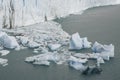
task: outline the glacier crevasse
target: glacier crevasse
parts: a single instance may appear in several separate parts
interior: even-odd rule
[[[73,14],[81,12],[89,8],[95,7],[98,6],[113,5],[120,4],[120,0],[0,0],[0,27],[10,27],[10,28],[18,26],[25,26],[37,23],[46,21],[47,20],[51,20],[57,18],[64,17],[70,14]]]

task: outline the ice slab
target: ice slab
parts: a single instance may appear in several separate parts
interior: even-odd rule
[[[37,61],[33,62],[33,64],[38,65],[49,66],[50,64],[50,62],[48,61]]]
[[[26,46],[29,41],[28,37],[22,36],[16,36],[16,37],[20,42],[23,46]]]
[[[90,48],[91,46],[91,42],[88,41],[87,37],[83,38],[82,37],[83,44],[83,48]]]
[[[92,50],[96,53],[101,53],[103,56],[104,54],[109,56],[110,57],[114,57],[114,45],[113,44],[107,45],[103,45],[97,42],[95,42],[92,48]]]
[[[27,45],[29,48],[38,48],[40,45],[37,43],[33,41],[29,41]]]
[[[10,53],[10,51],[6,50],[0,50],[1,57],[2,56],[4,56]]]
[[[0,58],[0,65],[5,66],[9,64],[7,62],[9,61],[6,59]]]
[[[71,57],[67,60],[72,61],[82,63],[86,63],[88,60],[87,59],[77,58],[73,56],[69,56]]]
[[[82,73],[85,69],[86,71],[87,66],[85,66],[81,63],[80,62],[70,61],[69,64],[69,66],[77,70],[80,70]]]
[[[1,44],[5,47],[10,49],[14,49],[20,47],[19,44],[18,44],[16,39],[14,39],[16,38],[12,36],[8,36],[5,32],[0,32],[0,44]]]
[[[58,50],[61,46],[61,44],[48,44],[49,49],[52,51]]]

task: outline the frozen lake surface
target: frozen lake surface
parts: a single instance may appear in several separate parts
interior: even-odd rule
[[[11,53],[4,57],[2,58],[5,58],[9,60],[8,65],[9,66],[3,67],[0,66],[0,80],[89,80],[119,80],[120,76],[119,77],[120,71],[119,73],[120,63],[119,65],[120,59],[120,36],[119,38],[120,30],[120,9],[120,5],[117,6],[112,6],[95,8],[87,10],[84,14],[80,15],[72,15],[66,18],[63,18],[59,20],[55,20],[58,22],[62,25],[64,30],[68,32],[70,34],[72,34],[76,32],[79,32],[81,36],[87,36],[89,40],[90,41],[92,42],[97,41],[104,44],[109,44],[111,43],[115,45],[115,58],[110,61],[111,62],[106,62],[106,64],[102,66],[103,70],[102,74],[98,75],[83,76],[80,72],[68,67],[68,65],[57,65],[53,64],[48,67],[42,66],[34,66],[30,64],[24,62],[25,58],[29,56],[32,56],[33,54],[32,50],[28,50],[16,51],[11,51]]]

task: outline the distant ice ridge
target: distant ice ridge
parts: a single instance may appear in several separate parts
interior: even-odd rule
[[[8,27],[21,26],[25,26],[37,23],[46,21],[47,20],[51,20],[57,18],[68,16],[70,14],[82,13],[82,11],[86,10],[86,9],[98,6],[114,5],[119,4],[120,4],[120,0],[0,0],[0,27]]]

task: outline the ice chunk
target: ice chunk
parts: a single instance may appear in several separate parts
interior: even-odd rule
[[[36,61],[32,63],[38,65],[42,65],[49,66],[50,64],[50,62],[48,61]]]
[[[49,44],[48,46],[52,52],[53,51],[54,51],[60,48],[61,46],[61,44]]]
[[[92,48],[93,52],[98,53],[100,53],[104,50],[103,45],[97,42],[94,43]]]
[[[17,39],[19,39],[21,44],[24,46],[26,46],[29,41],[28,37],[22,36],[17,36]]]
[[[88,41],[87,37],[83,38],[82,37],[83,44],[83,48],[90,48],[91,46],[91,42]]]
[[[1,50],[0,52],[1,56],[4,56],[10,53],[10,51],[6,50]]]
[[[86,71],[87,66],[85,66],[81,63],[80,62],[70,61],[69,64],[69,66],[77,70],[80,70],[82,73],[85,69]]]
[[[73,56],[70,56],[69,61],[79,62],[82,63],[86,63],[88,60],[87,59],[77,58]]]
[[[29,48],[38,48],[40,45],[37,43],[33,41],[29,41],[27,45]]]
[[[108,45],[104,45],[104,51],[101,53],[106,53],[104,52],[109,53],[110,58],[111,57],[114,57],[114,45],[112,44]]]
[[[74,54],[75,57],[82,58],[89,58],[89,54],[88,56],[89,53],[78,53]]]
[[[101,66],[99,65],[105,63],[102,57],[98,57],[97,60],[97,66]]]
[[[32,52],[38,54],[40,52],[36,50],[35,50]]]
[[[110,44],[111,45],[103,45],[97,42],[95,42],[92,48],[92,50],[96,53],[103,53],[102,56],[104,54],[109,56],[110,57],[114,57],[114,45]]]
[[[47,52],[49,53],[40,54],[35,56],[29,57],[28,57],[24,60],[27,62],[33,62],[37,64],[38,62],[38,64],[42,62],[53,61],[54,62],[58,62],[60,58],[57,54],[53,53],[51,53]]]
[[[0,65],[5,66],[9,64],[7,62],[9,61],[6,59],[4,59],[0,58]]]
[[[16,40],[15,37],[11,36],[9,36],[4,32],[0,32],[0,44],[1,44],[5,47],[11,49],[18,48],[19,46],[19,45]]]
[[[70,40],[70,44],[69,48],[70,50],[74,50],[74,49],[78,50],[83,48],[82,41],[82,39],[80,37],[78,32],[76,33],[74,33],[71,38]]]

